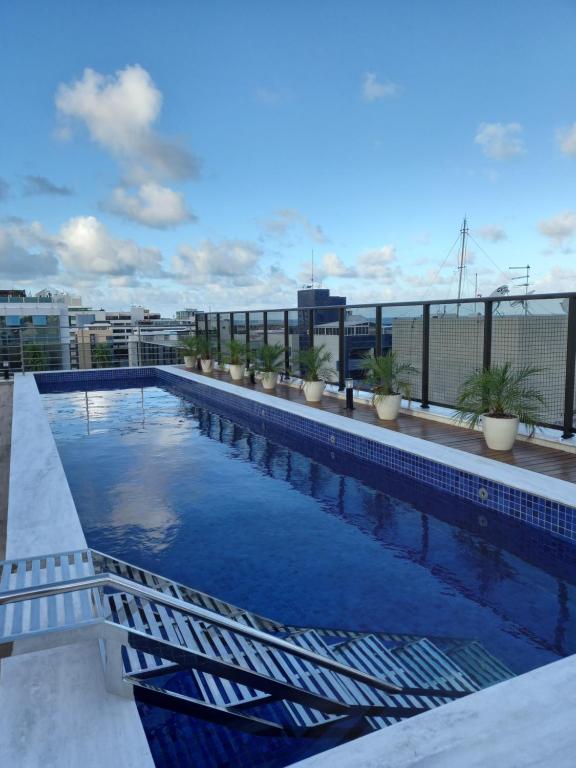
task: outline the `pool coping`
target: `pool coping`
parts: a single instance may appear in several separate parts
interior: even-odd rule
[[[307,419],[326,426],[425,458],[446,466],[533,494],[572,507],[576,502],[576,488],[574,484],[557,478],[542,475],[527,469],[495,461],[489,458],[466,452],[379,426],[352,420],[331,412],[312,409],[307,406],[264,393],[242,388],[218,379],[208,379],[193,372],[171,366],[154,366],[159,370],[181,378],[228,393],[234,396],[260,403]]]
[[[0,723],[0,764],[30,768],[41,765],[57,765],[65,754],[72,764],[90,768],[120,764],[129,768],[155,768],[134,697],[116,696],[105,689],[100,645],[94,640],[84,640],[55,648],[18,655],[18,640],[13,643],[15,654],[3,658],[0,680],[0,707],[3,713]],[[14,379],[12,433],[5,559],[15,559],[86,548],[83,530],[34,375],[17,374]]]

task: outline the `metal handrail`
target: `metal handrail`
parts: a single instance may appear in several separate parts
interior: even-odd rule
[[[273,625],[277,625],[279,631],[284,630],[284,625],[280,622],[247,610],[241,607],[197,589],[176,581],[160,574],[140,567],[116,557],[111,556],[98,550],[90,549],[88,551],[93,555],[93,565],[96,571],[100,568],[99,558],[103,558],[135,571],[144,573],[148,576],[158,579],[167,585],[174,585],[178,590],[189,592],[201,598],[206,598],[226,606],[226,608],[236,613],[249,613],[252,618],[258,621]],[[142,583],[134,579],[130,579],[136,583]],[[102,569],[103,574],[108,572]],[[192,601],[184,600],[188,603]]]
[[[112,573],[103,574],[13,590],[0,594],[0,607],[12,603],[103,587],[114,587],[120,591],[161,604],[241,635],[277,649],[291,654],[372,687],[390,693],[408,693],[406,689],[355,669],[339,662],[277,637],[224,617],[219,614],[156,591]],[[451,692],[443,692],[448,698]]]

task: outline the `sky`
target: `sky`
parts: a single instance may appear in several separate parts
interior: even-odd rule
[[[522,273],[508,268],[530,264],[530,288],[539,292],[576,290],[576,0],[396,0],[210,0],[98,0],[0,0],[0,287],[61,289],[82,296],[85,304],[115,309],[141,304],[170,316],[182,307],[225,310],[295,306],[297,289],[314,279],[354,303],[456,297],[459,231],[465,214],[470,228],[463,295],[486,294]]]

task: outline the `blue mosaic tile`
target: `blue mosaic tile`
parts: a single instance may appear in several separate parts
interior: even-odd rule
[[[333,446],[337,450],[350,454],[461,498],[466,499],[528,525],[548,532],[554,536],[576,543],[576,509],[479,476],[440,463],[432,459],[412,454],[406,451],[315,422],[300,415],[294,414],[239,396],[213,388],[209,384],[183,379],[179,376],[156,368],[137,368],[45,373],[35,375],[43,383],[93,382],[101,379],[154,378],[172,386],[180,392],[189,393],[195,401],[215,409],[230,417],[249,418],[259,421],[262,427],[270,424],[313,441]]]

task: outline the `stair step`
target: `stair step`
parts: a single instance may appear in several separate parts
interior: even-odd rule
[[[445,653],[481,688],[485,688],[512,678],[516,675],[489,652],[478,641],[471,641],[455,645]]]
[[[480,686],[471,679],[455,662],[428,639],[424,638],[392,649],[392,653],[421,685],[449,690],[467,691],[471,692],[479,689]]]

